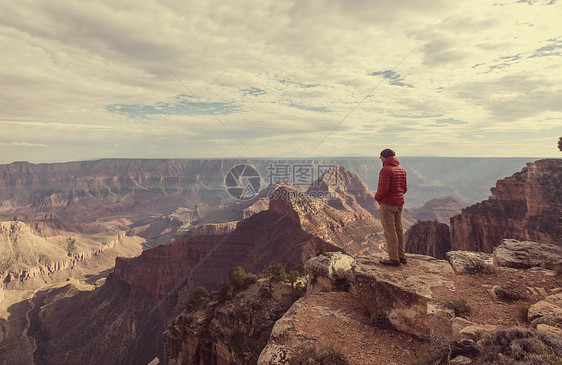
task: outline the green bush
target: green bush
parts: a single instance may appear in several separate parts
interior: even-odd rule
[[[327,256],[327,252],[325,248],[321,248],[317,253],[316,256],[318,256],[322,255]]]
[[[218,292],[218,298],[219,303],[223,303],[225,301],[230,297],[231,293],[232,287],[231,283],[228,281],[224,283],[223,283]]]
[[[240,266],[236,266],[232,268],[231,267],[229,275],[229,280],[231,284],[234,291],[237,292],[242,291],[248,288],[249,286],[257,281],[256,275],[246,273],[244,269]]]
[[[296,270],[299,276],[304,276],[308,274],[308,273],[305,267],[301,264],[300,264],[293,269]]]
[[[186,309],[189,311],[201,308],[201,306],[209,300],[209,293],[206,288],[202,286],[197,286],[192,292],[189,298],[186,303]]]

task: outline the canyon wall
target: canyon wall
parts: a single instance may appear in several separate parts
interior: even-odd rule
[[[0,165],[0,215],[8,215],[36,213],[57,213],[63,220],[77,223],[94,222],[99,218],[127,213],[141,214],[156,210],[173,210],[181,206],[193,207],[195,203],[220,204],[230,199],[224,188],[224,177],[229,169],[237,164],[246,163],[256,167],[264,180],[264,186],[271,183],[271,168],[278,166],[291,168],[297,165],[309,167],[316,171],[322,166],[342,165],[349,171],[353,171],[363,179],[370,190],[376,191],[381,165],[377,158],[369,159],[309,160],[259,160],[225,159],[221,160],[139,159],[110,159],[65,163],[35,164],[23,162]],[[411,207],[418,206],[431,199],[443,196],[454,196],[473,203],[486,197],[486,187],[515,170],[531,159],[449,158],[423,158],[403,157],[400,161],[408,173],[409,190],[406,204]],[[320,176],[317,171],[306,184],[306,188]]]
[[[47,283],[64,280],[64,278],[55,278],[57,274],[65,270],[74,269],[77,264],[90,260],[108,251],[117,249],[125,239],[125,232],[113,232],[94,235],[82,235],[69,233],[47,237],[43,237],[36,235],[34,230],[23,222],[11,221],[7,222],[0,222],[0,281],[6,289],[36,288]],[[133,249],[133,254],[140,254],[140,244],[137,244],[138,249]],[[97,271],[93,263],[89,269],[93,272]],[[119,250],[120,254],[127,255],[126,251]]]
[[[269,208],[239,222],[235,230],[225,235],[211,235],[190,237],[183,241],[166,244],[144,251],[138,258],[117,258],[115,269],[102,288],[91,293],[76,298],[91,303],[86,309],[76,302],[74,310],[66,316],[75,320],[71,330],[63,331],[59,326],[67,326],[68,319],[55,317],[57,303],[53,304],[44,318],[42,337],[47,339],[40,344],[41,350],[52,364],[70,360],[76,363],[93,364],[102,360],[108,364],[127,364],[148,363],[156,356],[165,358],[166,354],[160,334],[165,330],[170,320],[180,312],[191,290],[200,285],[216,290],[227,278],[231,267],[241,265],[247,272],[262,273],[267,266],[280,263],[291,269],[314,255],[322,248],[328,251],[342,251],[354,254],[378,251],[382,240],[382,229],[379,222],[367,212],[340,211],[331,207],[324,201],[313,198],[297,190],[282,185],[270,197]],[[79,333],[88,333],[90,340],[85,344],[80,342]],[[114,336],[118,336],[118,345],[111,342]],[[59,305],[70,306],[71,299]],[[91,354],[91,360],[86,360],[84,353]],[[108,327],[112,334],[108,336]]]
[[[435,257],[441,259],[445,259],[445,253],[451,250],[449,226],[446,224],[435,221],[422,221],[413,225],[405,234],[405,252],[419,254]]]
[[[499,245],[502,239],[508,238],[546,243],[562,244],[562,159],[548,159],[528,163],[525,168],[509,177],[497,181],[495,188],[491,189],[492,196],[488,199],[470,207],[463,209],[461,213],[451,218],[451,246],[453,250],[479,251],[491,253],[495,247]]]

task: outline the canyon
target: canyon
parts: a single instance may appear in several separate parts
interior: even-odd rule
[[[280,182],[269,186],[263,183],[261,193],[246,201],[234,201],[224,189],[224,175],[236,160],[106,160],[59,164],[35,164],[20,163],[0,166],[0,211],[4,238],[13,231],[23,238],[9,241],[38,247],[46,253],[25,264],[31,268],[7,270],[17,262],[13,254],[3,255],[13,259],[4,271],[4,289],[33,288],[46,284],[62,283],[37,290],[32,299],[30,336],[36,339],[37,348],[33,355],[36,363],[119,364],[149,363],[156,355],[165,362],[169,353],[160,335],[181,311],[193,288],[202,285],[211,291],[219,289],[233,266],[239,265],[249,272],[261,274],[268,265],[280,262],[290,269],[316,255],[320,250],[337,251],[353,256],[383,252],[384,240],[371,187],[375,189],[381,163],[349,159],[327,169],[334,175],[325,174],[307,186]],[[415,225],[416,220],[428,219],[432,222],[420,222],[408,251],[440,257],[451,249],[493,250],[499,243],[478,243],[475,237],[514,238],[557,243],[557,233],[547,223],[560,212],[556,194],[560,186],[559,161],[530,163],[522,172],[498,181],[489,200],[479,204],[485,208],[463,207],[487,196],[479,181],[500,174],[486,186],[521,168],[523,158],[488,161],[491,172],[485,169],[480,177],[473,173],[484,165],[485,159],[403,159],[409,181],[408,199],[411,205],[405,212],[406,226]],[[285,164],[289,161],[250,160],[265,178],[272,164]],[[497,212],[520,214],[523,204],[526,210],[525,221],[510,217],[496,218]],[[451,218],[450,249],[444,238],[449,235],[442,222],[463,209],[461,214]],[[525,227],[526,236],[509,237],[511,226]],[[115,261],[108,266],[95,264],[105,255]],[[315,166],[335,161],[300,161]],[[502,172],[516,162],[521,164],[507,173]],[[236,357],[231,348],[220,345],[223,350]],[[501,232],[495,236],[483,231]],[[124,250],[127,241],[132,250]]]
[[[340,250],[352,254],[380,251],[382,240],[382,228],[379,222],[367,212],[339,211],[325,202],[285,186],[280,186],[270,195],[269,208],[241,221],[233,231],[226,235],[210,235],[189,237],[185,240],[158,246],[135,258],[118,258],[113,272],[102,287],[90,292],[74,295],[66,300],[54,302],[38,312],[41,331],[37,334],[38,353],[53,364],[70,359],[76,363],[147,363],[155,356],[166,357],[160,334],[165,330],[167,323],[181,311],[190,291],[200,285],[216,290],[225,281],[232,266],[239,265],[248,272],[262,273],[269,264],[281,263],[290,269],[313,256],[321,249],[329,251]],[[85,344],[79,334],[87,332],[91,342]],[[113,327],[112,334],[119,335],[119,340],[107,335],[108,328]],[[84,358],[84,353],[101,355],[90,360]],[[62,318],[55,314],[62,311],[68,314]]]

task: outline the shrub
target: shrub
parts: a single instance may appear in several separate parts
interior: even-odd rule
[[[530,306],[530,304],[519,300],[515,305],[515,307],[517,311],[519,319],[524,323],[529,323],[528,313]]]
[[[294,270],[296,270],[299,276],[304,276],[308,274],[308,273],[305,267],[301,264],[297,265]]]
[[[228,280],[227,282],[223,283],[218,292],[218,298],[219,303],[223,303],[225,301],[229,298],[231,294],[232,286]]]
[[[298,279],[299,275],[297,271],[296,270],[291,270],[287,276],[287,279],[290,284],[293,291],[294,293],[294,287],[295,283]]]
[[[309,345],[302,348],[289,359],[289,365],[348,365],[349,363],[346,357],[340,349],[331,345],[323,345],[317,346],[313,345]]]
[[[280,263],[268,266],[266,270],[265,271],[266,277],[268,278],[269,286],[269,295],[271,298],[272,294],[272,282],[281,282],[285,280],[287,276],[284,265]]]
[[[470,314],[471,310],[470,306],[468,304],[465,299],[461,299],[457,300],[448,300],[442,303],[447,308],[452,309],[457,317],[465,317]]]
[[[286,274],[284,265],[280,263],[272,265],[270,265],[266,270],[266,275],[268,279],[274,282],[280,282],[286,279],[287,274]]]
[[[240,266],[236,266],[232,268],[231,267],[229,275],[229,280],[231,284],[234,291],[237,292],[245,290],[252,284],[256,282],[257,278],[252,274],[247,274],[244,269]]]
[[[322,255],[327,256],[327,252],[325,248],[321,248],[317,253],[316,256],[318,256]]]
[[[520,327],[497,331],[489,334],[481,341],[480,354],[473,362],[474,365],[493,364],[542,364],[557,365],[562,364],[562,338],[533,330]]]
[[[230,283],[231,283],[234,289],[242,288],[245,286],[246,276],[247,276],[245,270],[240,266],[235,266],[230,269],[229,276]]]
[[[204,303],[208,301],[209,297],[209,293],[206,288],[202,286],[199,286],[194,289],[186,303],[186,310],[190,311],[192,310],[199,309]]]
[[[534,319],[531,323],[532,328],[536,328],[538,324],[545,324],[562,329],[562,318],[559,318],[554,316],[546,315],[548,316],[544,316]]]

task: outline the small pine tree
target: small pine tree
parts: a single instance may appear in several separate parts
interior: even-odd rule
[[[297,270],[295,269],[293,270],[291,270],[287,276],[287,279],[291,286],[292,291],[294,292],[294,285],[297,280],[298,280],[299,274]]]
[[[271,297],[272,295],[272,282],[279,282],[284,281],[287,275],[285,271],[285,268],[283,264],[279,263],[277,264],[271,265],[266,269],[265,273],[267,278],[268,278],[269,284],[269,293]]]
[[[235,266],[230,269],[229,280],[235,290],[240,289],[244,289],[246,285],[246,281],[247,275],[244,269],[240,266]]]
[[[295,266],[295,270],[298,272],[299,276],[304,276],[308,273],[304,265],[300,264],[296,267]]]
[[[325,248],[321,248],[317,253],[316,256],[325,255],[326,257],[327,252]]]
[[[186,309],[190,311],[190,310],[197,309],[205,302],[207,301],[209,297],[209,293],[206,288],[202,286],[199,286],[194,289],[186,303]]]

